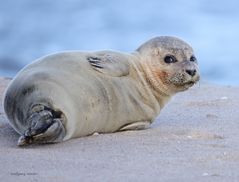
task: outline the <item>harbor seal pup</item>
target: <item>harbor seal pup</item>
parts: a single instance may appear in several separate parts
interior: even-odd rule
[[[180,91],[186,90],[199,80],[199,73],[197,61],[192,48],[186,43],[178,38],[166,36],[151,39],[142,45],[134,52],[130,54],[112,51],[84,52],[75,51],[58,53],[46,56],[27,66],[19,72],[11,82],[5,93],[4,104],[4,109],[7,117],[13,127],[21,136],[18,141],[18,145],[26,145],[34,143],[52,143],[64,141],[73,138],[91,135],[96,132],[99,133],[107,133],[126,130],[130,130],[143,129],[152,123],[161,110],[174,94]]]

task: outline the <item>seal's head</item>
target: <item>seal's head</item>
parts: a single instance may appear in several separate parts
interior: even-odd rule
[[[174,94],[180,91],[184,91],[194,85],[200,79],[198,64],[192,48],[185,42],[177,38],[173,37],[165,36],[153,38],[142,45],[136,50],[139,52],[142,65],[145,72],[146,78],[155,89],[168,95]]]

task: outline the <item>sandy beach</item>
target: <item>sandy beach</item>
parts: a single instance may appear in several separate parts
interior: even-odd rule
[[[148,130],[119,132],[111,134],[101,134],[88,137],[80,138],[57,144],[45,145],[33,145],[28,147],[22,148],[16,146],[19,135],[11,128],[4,115],[2,105],[0,108],[0,181],[5,182],[21,182],[29,181],[36,182],[45,181],[49,182],[56,181],[58,182],[79,181],[95,182],[104,181],[133,181],[164,181],[168,182],[173,181],[184,181],[235,182],[239,181],[239,116],[238,112],[239,102],[239,87],[223,86],[218,86],[206,83],[202,83],[187,91],[176,95],[162,111],[157,119]],[[0,102],[2,102],[3,92],[10,80],[5,78],[0,78]]]

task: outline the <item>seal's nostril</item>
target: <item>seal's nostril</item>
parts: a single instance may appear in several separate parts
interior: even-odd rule
[[[186,74],[187,72],[190,76],[194,76],[196,74],[196,70],[194,69],[192,70],[186,70]]]

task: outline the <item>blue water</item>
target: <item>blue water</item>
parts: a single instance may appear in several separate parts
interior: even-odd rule
[[[10,77],[14,76],[22,67],[37,58],[50,53],[66,50],[91,50],[112,49],[130,52],[134,50],[145,41],[155,36],[162,35],[170,35],[177,36],[187,41],[193,46],[200,64],[202,78],[215,83],[227,85],[239,85],[239,63],[238,54],[239,48],[239,1],[233,0],[222,1],[210,0],[193,0],[195,1],[183,0],[174,1],[152,0],[143,1],[135,0],[62,0],[55,1],[43,0],[1,0],[0,5],[0,75]]]

